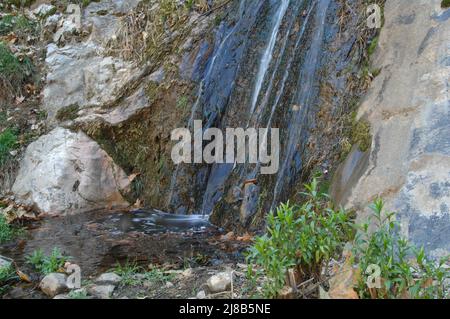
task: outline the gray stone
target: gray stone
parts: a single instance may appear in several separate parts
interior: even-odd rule
[[[198,292],[196,296],[196,299],[204,299],[206,298],[206,294],[204,290],[202,290]]]
[[[228,272],[222,272],[215,275],[214,275],[208,279],[207,284],[208,290],[212,293],[217,293],[229,290],[231,287],[231,280],[232,282],[231,274]]]
[[[0,255],[0,268],[10,267],[12,264],[13,260],[11,259]]]
[[[19,172],[12,189],[17,201],[26,205],[33,206],[43,212],[51,214],[74,213],[99,208],[112,207],[123,208],[129,205],[121,194],[121,190],[126,190],[129,185],[129,179],[122,169],[115,164],[108,154],[101,149],[99,145],[82,132],[75,133],[64,128],[56,128],[48,134],[41,137],[36,141],[29,145],[21,162]]]
[[[39,287],[46,295],[52,298],[57,295],[61,294],[68,290],[66,283],[67,277],[65,274],[59,273],[52,273],[45,276],[40,283]]]
[[[45,3],[40,5],[35,9],[33,10],[33,14],[42,19],[54,14],[56,11],[57,10],[56,7],[50,4],[45,4]]]
[[[114,273],[103,273],[94,281],[97,283],[107,283],[113,285],[117,285],[121,282],[122,278],[122,277]]]
[[[89,294],[97,298],[102,299],[110,299],[115,289],[115,285],[93,285],[87,288]]]

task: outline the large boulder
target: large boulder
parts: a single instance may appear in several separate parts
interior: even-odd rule
[[[65,274],[59,273],[50,273],[43,278],[39,286],[42,291],[48,296],[52,298],[68,290],[67,284],[66,283],[67,277]]]
[[[402,233],[419,246],[424,246],[432,256],[438,257],[450,252],[450,154],[450,101],[449,90],[450,68],[450,26],[448,12],[440,8],[440,0],[424,1],[401,1],[387,0],[384,11],[386,21],[380,36],[379,45],[374,62],[374,67],[381,67],[381,74],[372,82],[372,87],[359,111],[359,117],[366,117],[371,125],[373,137],[372,147],[367,154],[361,154],[354,150],[342,167],[335,184],[340,188],[340,202],[349,208],[355,208],[362,212],[360,218],[367,217],[367,205],[377,197],[383,198],[386,204],[386,209],[395,212],[402,225]]]
[[[56,128],[47,135],[41,137],[36,141],[30,144],[21,163],[18,175],[12,189],[17,201],[27,205],[34,206],[43,212],[54,214],[77,212],[106,207],[124,207],[129,205],[122,196],[120,191],[126,191],[130,182],[123,170],[115,164],[109,155],[101,149],[99,145],[82,132],[76,133],[63,128]]]

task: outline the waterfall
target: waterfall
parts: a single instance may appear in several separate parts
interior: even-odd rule
[[[274,190],[274,195],[271,207],[274,208],[278,203],[280,195],[290,178],[291,172],[286,173],[288,166],[295,158],[298,144],[302,140],[301,137],[305,124],[305,118],[308,107],[310,107],[311,98],[313,97],[314,88],[317,72],[318,60],[320,56],[323,39],[325,24],[326,13],[330,4],[330,0],[320,0],[318,6],[316,13],[315,26],[315,31],[312,35],[312,42],[308,51],[300,73],[297,87],[300,88],[291,101],[291,105],[299,105],[301,109],[293,111],[292,118],[289,124],[288,133],[288,140],[286,144],[286,153],[278,174]]]
[[[261,59],[256,79],[255,87],[253,91],[252,104],[251,103],[250,115],[254,112],[258,99],[262,86],[264,80],[268,69],[272,60],[273,54],[274,49],[280,27],[290,2],[289,0],[282,0],[277,13],[275,16],[275,22],[271,34],[270,39],[264,52]]]

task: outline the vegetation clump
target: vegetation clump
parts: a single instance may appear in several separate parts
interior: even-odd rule
[[[31,61],[28,57],[24,56],[20,58],[12,53],[10,49],[2,42],[0,42],[0,89],[11,92],[17,92],[21,91],[21,89],[27,82],[33,74],[33,66]]]
[[[428,259],[423,248],[419,250],[397,233],[401,225],[395,220],[395,213],[383,213],[383,201],[379,198],[370,207],[373,213],[369,218],[369,222],[362,225],[355,239],[354,248],[354,256],[359,266],[361,276],[359,281],[358,290],[360,298],[435,298],[440,299],[445,298],[448,291],[448,280],[450,276],[450,271],[445,267],[445,263],[449,261],[448,257],[443,258],[438,262]],[[380,268],[380,286],[376,288],[369,288],[367,283],[373,273],[367,271],[370,265],[375,265]],[[370,230],[369,224],[375,229]]]
[[[254,244],[250,249],[248,257],[249,264],[254,264],[262,268],[262,273],[268,278],[263,289],[265,297],[275,297],[285,285],[286,272],[290,269],[294,269],[301,278],[306,279],[313,277],[319,280],[321,276],[321,271],[331,258],[335,257],[352,235],[351,219],[349,214],[343,210],[334,210],[328,199],[327,195],[319,191],[318,183],[315,178],[310,185],[305,185],[307,191],[306,195],[307,199],[305,203],[301,205],[281,204],[276,211],[269,214],[267,220],[267,234],[256,238]],[[254,272],[250,269],[249,274]]]
[[[12,129],[8,128],[7,129],[0,133],[0,166],[2,166],[10,156],[10,152],[16,147],[17,143],[17,134]]]
[[[6,218],[2,215],[0,215],[0,244],[2,244],[11,240],[16,236],[17,232],[11,225],[7,223]]]
[[[257,279],[262,279],[263,284],[262,291],[265,297],[278,297],[283,288],[290,285],[289,275],[293,270],[299,279],[298,284],[312,279],[323,284],[328,280],[327,274],[330,258],[337,260],[347,242],[353,242],[351,262],[359,270],[356,277],[358,283],[354,288],[360,298],[448,298],[450,271],[447,267],[448,257],[443,258],[438,262],[427,258],[424,249],[417,249],[398,234],[400,226],[394,219],[395,213],[383,213],[383,201],[377,200],[371,207],[373,214],[366,224],[356,225],[346,210],[334,210],[326,195],[321,193],[315,179],[310,185],[305,185],[308,192],[306,201],[303,205],[280,204],[275,213],[271,212],[267,219],[267,234],[256,238],[249,251],[248,260],[249,267],[248,276],[254,287]],[[380,285],[373,289],[367,284],[372,278],[373,272],[367,271],[373,267],[379,267]]]
[[[13,266],[12,265],[8,265],[6,266],[0,267],[0,296],[2,296],[8,289],[13,281],[17,280],[17,275],[15,270]]]
[[[442,0],[441,5],[442,8],[449,8],[450,6],[450,0]]]
[[[161,268],[153,267],[147,271],[146,271],[135,263],[127,261],[124,265],[118,264],[116,266],[112,271],[121,277],[121,286],[137,286],[142,284],[146,281],[159,283],[163,284],[174,277],[170,274],[166,274]]]
[[[46,255],[39,249],[35,251],[30,255],[26,257],[27,263],[31,265],[39,272],[45,275],[51,273],[60,271],[64,266],[64,264],[68,261],[69,257],[63,255],[59,248],[55,247],[52,251],[50,255]]]

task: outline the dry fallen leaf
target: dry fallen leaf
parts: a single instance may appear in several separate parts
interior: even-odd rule
[[[21,280],[28,283],[31,283],[31,280],[28,275],[19,270],[16,271],[17,274],[20,279]]]
[[[231,231],[226,234],[221,236],[220,239],[220,240],[225,241],[230,241],[235,239],[235,237],[234,232]]]
[[[25,101],[25,97],[23,96],[17,96],[15,99],[15,104],[18,105],[19,105]]]
[[[239,241],[246,242],[251,242],[253,240],[253,236],[248,233],[246,233],[242,236],[238,236],[236,239]]]

